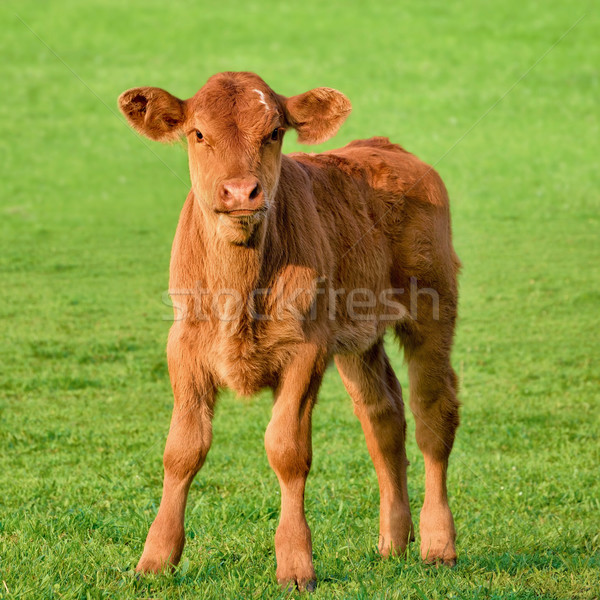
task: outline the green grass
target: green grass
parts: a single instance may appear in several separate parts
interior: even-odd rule
[[[451,191],[456,248],[463,262],[460,319],[454,358],[462,383],[462,423],[451,460],[450,491],[458,533],[459,565],[452,570],[423,567],[414,543],[406,560],[380,561],[376,555],[378,506],[376,482],[359,427],[335,369],[329,370],[314,418],[314,465],[308,484],[307,511],[314,538],[315,564],[320,583],[314,598],[491,599],[588,599],[600,597],[599,369],[600,229],[598,15],[592,4],[520,2],[302,2],[297,5],[253,2],[61,1],[42,3],[29,0],[1,4],[0,143],[1,253],[0,588],[1,598],[277,598],[273,538],[278,516],[278,486],[265,458],[262,439],[271,408],[267,393],[248,402],[225,394],[217,410],[213,448],[191,491],[187,517],[188,541],[180,569],[173,575],[136,579],[132,572],[160,497],[162,449],[169,422],[171,399],[164,356],[169,310],[161,300],[167,287],[170,244],[188,184],[185,150],[146,142],[128,130],[115,108],[118,93],[136,85],[158,85],[187,98],[215,71],[249,69],[260,73],[278,92],[290,95],[321,85],[341,88],[353,101],[354,113],[329,148],[370,135],[388,135],[437,167]],[[414,424],[409,416],[409,488],[415,521],[423,494],[423,462],[413,438]],[[400,352],[389,344],[394,363],[406,385]],[[286,142],[287,152],[298,149],[292,134]],[[544,56],[575,22],[575,27]]]

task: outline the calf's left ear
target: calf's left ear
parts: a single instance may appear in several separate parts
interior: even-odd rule
[[[128,90],[122,93],[118,100],[119,107],[131,126],[140,133],[154,140],[163,142],[176,141],[182,134],[182,126],[185,119],[185,106],[184,102],[162,89],[153,87],[141,87]]]
[[[351,111],[351,103],[345,95],[333,88],[317,88],[302,94],[288,98],[285,102],[286,115],[290,126],[297,130],[299,142],[305,144],[319,144],[334,136]]]

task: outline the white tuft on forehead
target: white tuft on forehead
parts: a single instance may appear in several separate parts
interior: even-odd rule
[[[271,108],[267,102],[263,91],[256,89],[253,90],[259,95],[260,99],[260,103],[264,105],[265,106],[267,111],[271,111]]]

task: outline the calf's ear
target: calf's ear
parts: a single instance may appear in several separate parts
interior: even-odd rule
[[[299,142],[305,144],[319,144],[334,136],[351,111],[351,103],[345,95],[335,89],[322,87],[314,89],[299,95],[291,97],[285,100],[285,106],[289,125],[297,130]]]
[[[139,132],[151,139],[162,142],[176,141],[182,134],[182,126],[185,119],[185,106],[184,102],[162,89],[153,87],[140,87],[125,91],[120,96],[118,100],[119,107],[131,126]]]

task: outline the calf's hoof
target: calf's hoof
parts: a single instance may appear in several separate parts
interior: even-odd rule
[[[307,580],[297,579],[282,579],[278,578],[278,582],[283,591],[288,592],[292,592],[297,589],[301,592],[306,592],[311,593],[315,591],[317,586],[316,580],[313,575],[313,578]]]
[[[280,524],[275,535],[276,563],[276,579],[283,590],[297,590],[312,592],[316,587],[316,576],[312,559],[312,552],[310,531],[305,522],[300,530],[289,527],[285,527]]]
[[[172,571],[175,566],[179,563],[185,544],[185,536],[182,528],[176,527],[168,528],[155,521],[150,528],[144,547],[143,553],[136,567],[136,572],[141,573],[158,573]]]
[[[441,555],[435,556],[429,555],[423,556],[423,559],[426,564],[438,566],[442,565],[450,568],[456,566],[457,558],[455,552],[448,552]]]
[[[381,557],[385,559],[392,557],[405,557],[407,552],[407,544],[400,544],[396,545],[392,543],[380,543],[378,547],[378,551]]]
[[[414,529],[410,513],[409,511],[404,514],[399,514],[393,522],[393,528],[387,531],[380,531],[378,550],[383,559],[392,556],[398,556],[402,557],[406,555],[407,548],[409,543],[415,540]]]
[[[276,576],[279,584],[284,591],[292,591],[296,589],[302,592],[313,592],[316,588],[316,576],[312,562],[307,557],[302,560],[301,556],[295,555],[293,560],[278,564]]]
[[[160,549],[145,548],[143,553],[135,569],[137,573],[161,573],[172,572],[179,561],[181,556],[182,550],[172,548],[168,549],[164,548]]]
[[[448,505],[444,506],[438,506],[422,510],[420,521],[421,547],[421,556],[424,562],[428,564],[442,564],[450,567],[455,566],[457,558],[455,547],[455,543],[456,534],[452,515]]]
[[[421,556],[423,561],[427,564],[444,565],[450,567],[456,566],[457,557],[453,537],[450,537],[437,535],[435,536],[422,537],[421,544]]]
[[[142,556],[135,569],[136,572],[140,574],[148,574],[152,573],[157,574],[172,571],[173,565],[169,561],[165,561],[158,558],[153,558]]]

